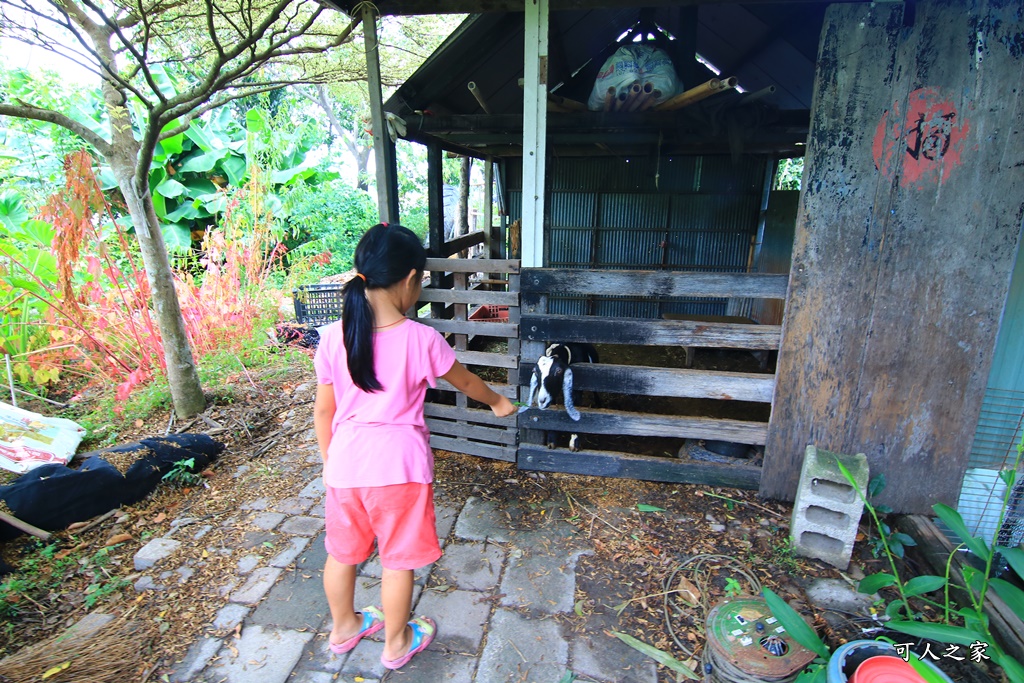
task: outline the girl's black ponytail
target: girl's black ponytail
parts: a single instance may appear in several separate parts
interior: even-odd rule
[[[343,303],[342,320],[349,373],[357,387],[367,392],[379,391],[383,388],[376,376],[374,362],[373,336],[375,323],[374,314],[366,295],[367,289],[387,288],[406,278],[412,269],[421,274],[425,267],[426,251],[414,233],[402,226],[382,223],[374,226],[363,235],[356,248],[354,262],[357,274],[343,289]]]

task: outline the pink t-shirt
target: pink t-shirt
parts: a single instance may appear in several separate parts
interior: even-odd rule
[[[431,483],[433,479],[433,458],[423,414],[424,399],[427,386],[436,387],[436,378],[447,373],[455,363],[455,353],[442,336],[432,328],[408,319],[393,328],[374,333],[374,355],[376,376],[383,389],[376,392],[364,392],[353,383],[349,373],[341,321],[322,328],[314,363],[319,384],[332,385],[337,408],[332,424],[332,434],[324,476],[325,484],[335,488],[373,487],[407,483]]]

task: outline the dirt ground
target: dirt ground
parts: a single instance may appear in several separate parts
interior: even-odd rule
[[[811,618],[833,646],[858,637],[871,620],[851,615],[828,619],[811,607],[804,590],[815,577],[843,578],[843,574],[821,562],[794,557],[787,542],[790,505],[760,500],[751,492],[701,486],[524,472],[515,465],[437,451],[435,487],[439,500],[454,507],[474,495],[524,509],[523,526],[544,522],[544,515],[559,514],[589,538],[596,552],[580,559],[575,613],[567,621],[583,630],[587,615],[601,615],[605,627],[629,633],[685,661],[704,646],[703,610],[729,593],[749,592],[749,577],[781,594]],[[59,633],[93,609],[127,616],[138,624],[147,647],[140,648],[134,681],[158,680],[163,667],[183,655],[189,644],[206,631],[223,602],[217,591],[235,578],[238,559],[252,553],[276,554],[279,549],[246,546],[246,525],[216,530],[205,546],[217,545],[223,552],[197,559],[191,580],[169,591],[136,593],[131,585],[140,577],[131,564],[134,554],[148,539],[168,533],[172,520],[185,516],[205,521],[233,515],[247,502],[260,498],[283,498],[295,495],[317,464],[286,462],[288,454],[311,443],[313,379],[311,370],[297,368],[286,376],[237,378],[231,402],[212,405],[203,416],[171,430],[209,432],[228,446],[198,485],[184,488],[162,485],[142,503],[122,509],[92,526],[54,534],[52,557],[77,560],[43,591],[28,593],[0,631],[0,657]],[[170,414],[157,412],[118,439],[121,444],[166,433]],[[36,556],[37,543],[24,537],[3,546],[3,557],[9,564],[24,566],[25,558]],[[686,576],[701,596],[695,609],[665,591],[679,586]],[[882,569],[861,542],[850,576]],[[698,574],[682,571],[684,563],[698,555],[724,556],[708,562]],[[120,586],[101,599],[86,600],[97,586]],[[990,681],[983,671],[975,670],[954,680]],[[676,680],[664,668],[659,680]]]

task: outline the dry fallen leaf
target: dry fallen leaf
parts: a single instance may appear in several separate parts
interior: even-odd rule
[[[130,541],[134,538],[130,534],[124,533],[120,533],[122,534],[117,534],[111,537],[105,542],[104,546],[108,547],[129,541]]]
[[[167,516],[165,513],[161,512],[153,519],[153,522],[158,524],[164,522]]]
[[[680,576],[677,590],[679,591],[678,595],[682,598],[685,603],[691,607],[695,607],[699,605],[701,598],[701,594],[698,588],[688,579],[684,576]]]

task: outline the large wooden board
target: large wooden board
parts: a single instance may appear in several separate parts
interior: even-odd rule
[[[954,0],[915,3],[915,15],[904,15],[904,4],[833,5],[827,10],[818,65],[803,197],[798,217],[784,334],[761,488],[765,497],[793,499],[807,443],[838,452],[866,452],[873,474],[884,473],[888,483],[879,500],[900,512],[927,512],[935,502],[955,504],[979,412],[1024,213],[1024,108],[1019,84],[1024,63],[1018,1],[981,0],[968,6]]]
[[[746,489],[758,489],[761,468],[750,466],[687,462],[671,458],[637,455],[606,451],[586,451],[572,452],[562,449],[548,449],[544,446],[520,445],[517,461],[519,469],[567,473],[594,476],[614,477],[678,483],[697,483],[707,485]]]
[[[556,340],[560,341],[660,346],[684,346],[718,348],[759,349],[778,349],[782,327],[765,325],[747,325],[693,321],[594,318],[557,315],[523,315],[521,319],[522,339],[532,341]]]
[[[771,402],[775,384],[775,376],[768,374],[719,372],[703,370],[617,365],[600,363],[573,365],[574,390],[579,391],[622,393],[638,395],[763,402]],[[520,367],[519,382],[525,386],[529,385],[535,363],[523,363]]]
[[[522,293],[525,301],[539,294],[556,292],[599,295],[659,297],[727,297],[785,299],[788,276],[777,274],[741,273],[677,272],[622,270],[540,269],[525,269],[521,281]]]
[[[671,416],[590,410],[581,410],[581,420],[574,421],[560,408],[541,410],[534,408],[519,415],[519,424],[522,429],[559,431],[592,434],[601,434],[718,440],[757,445],[765,444],[768,423],[703,417]]]

